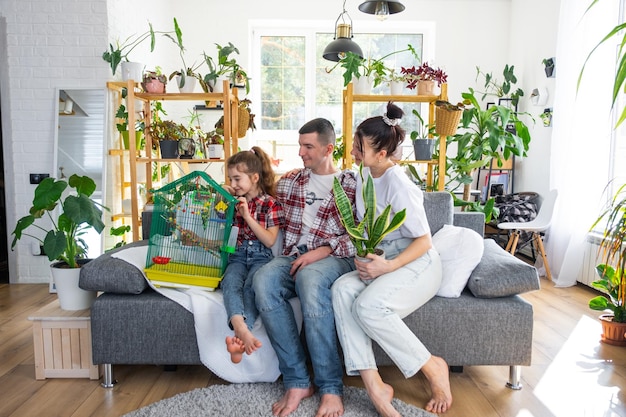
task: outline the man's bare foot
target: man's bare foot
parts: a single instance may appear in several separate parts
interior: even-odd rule
[[[341,417],[344,413],[344,409],[342,400],[341,396],[332,394],[323,394],[321,397],[320,404],[317,412],[316,417]]]
[[[274,416],[285,417],[297,409],[302,399],[307,398],[313,395],[314,391],[313,387],[306,388],[294,388],[288,389],[280,400],[272,405],[272,411]]]
[[[225,340],[227,348],[227,350],[231,355],[231,360],[233,363],[237,363],[241,362],[243,353],[245,351],[245,347],[242,340],[236,337],[227,336]]]
[[[252,333],[248,328],[244,319],[242,316],[233,316],[231,319],[231,323],[235,332],[235,336],[240,339],[243,343],[245,348],[245,352],[249,355],[255,351],[263,345]]]
[[[425,407],[427,411],[435,413],[445,413],[450,407],[452,403],[452,397],[449,378],[448,366],[443,358],[432,355],[428,362],[421,369],[429,382],[431,387],[431,393],[432,397]]]
[[[394,393],[393,389],[390,385],[383,382],[377,370],[373,369],[368,369],[366,370],[361,370],[360,373],[369,397],[379,414],[384,417],[401,417],[401,416],[391,403]]]

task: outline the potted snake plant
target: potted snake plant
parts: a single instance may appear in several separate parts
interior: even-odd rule
[[[403,209],[391,216],[391,205],[387,205],[381,214],[376,217],[376,197],[374,185],[372,177],[368,174],[367,179],[363,179],[363,166],[360,164],[359,171],[364,185],[362,191],[365,209],[364,217],[361,222],[357,224],[354,214],[353,206],[345,191],[337,178],[334,179],[333,188],[333,192],[336,205],[340,215],[340,219],[356,249],[357,257],[364,258],[370,253],[374,253],[382,255],[382,250],[376,248],[388,234],[397,229],[403,224],[406,218],[406,209]]]
[[[19,219],[13,232],[14,237],[11,248],[13,249],[23,236],[29,236],[43,245],[43,250],[50,261],[56,261],[51,266],[61,308],[67,310],[80,310],[89,308],[97,293],[83,290],[78,287],[78,281],[81,265],[86,263],[87,245],[83,238],[88,229],[92,228],[101,234],[105,227],[102,218],[102,208],[106,209],[90,197],[96,189],[95,181],[89,177],[73,174],[68,181],[62,179],[46,178],[36,187],[32,206],[27,215]],[[32,227],[41,232],[33,234],[25,232]],[[48,218],[48,223],[37,221],[44,217]],[[68,187],[74,191],[69,194],[65,193]],[[42,239],[41,233],[46,233]]]

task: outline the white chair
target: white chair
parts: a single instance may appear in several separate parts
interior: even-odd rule
[[[505,230],[509,231],[509,238],[505,249],[509,252],[514,255],[517,247],[520,231],[532,232],[532,237],[541,256],[545,267],[547,280],[551,280],[551,274],[542,239],[543,234],[550,226],[558,194],[557,190],[552,189],[544,199],[539,210],[536,218],[528,222],[504,222],[497,225],[499,229]]]

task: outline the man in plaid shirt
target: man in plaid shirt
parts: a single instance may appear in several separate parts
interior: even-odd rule
[[[284,417],[296,410],[301,400],[312,395],[314,390],[307,367],[305,351],[289,299],[298,297],[301,302],[307,346],[314,371],[314,383],[322,397],[316,417],[335,417],[343,414],[343,371],[337,343],[330,288],[338,277],[355,269],[354,260],[355,249],[341,223],[332,192],[333,178],[338,178],[350,199],[354,202],[356,183],[354,173],[347,171],[340,172],[334,165],[332,156],[336,136],[332,125],[327,119],[319,118],[308,122],[299,130],[299,153],[305,169],[290,172],[278,181],[277,199],[282,203],[285,215],[283,256],[276,257],[257,271],[253,282],[256,304],[272,345],[276,352],[286,391],[283,397],[273,405],[273,415]]]

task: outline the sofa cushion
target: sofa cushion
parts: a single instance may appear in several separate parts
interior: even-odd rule
[[[442,264],[442,283],[437,295],[441,297],[458,298],[465,287],[472,272],[482,258],[484,246],[482,237],[476,232],[468,228],[449,225],[444,225],[432,238],[433,244],[440,256]]]
[[[122,247],[108,252],[91,261],[81,268],[79,283],[80,288],[87,290],[108,292],[122,294],[139,294],[149,287],[142,271],[125,261],[111,256],[113,254],[119,251],[135,247],[148,245],[146,240],[131,243]]]
[[[484,252],[481,260],[472,273],[467,285],[469,289],[475,297],[484,298],[489,298],[504,297],[540,289],[539,278],[536,268],[515,257],[501,247],[493,239],[488,239],[484,241]]]
[[[445,224],[453,224],[454,207],[452,195],[448,192],[444,191],[438,192],[424,192],[424,207],[432,236],[439,231]]]

